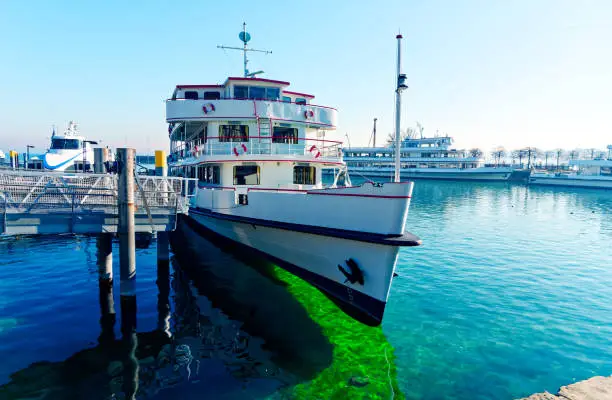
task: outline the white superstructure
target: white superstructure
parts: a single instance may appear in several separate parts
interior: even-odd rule
[[[68,127],[63,134],[55,134],[55,130],[52,136],[50,146],[46,153],[42,157],[42,165],[44,169],[54,171],[74,172],[81,171],[88,171],[92,169],[94,159],[93,150],[91,146],[94,142],[87,140],[77,132],[77,124],[71,120]]]
[[[548,185],[574,187],[608,189],[612,189],[612,156],[607,159],[579,160],[570,160],[569,164],[574,170],[566,173],[560,172],[555,173],[547,172],[536,172],[531,174],[529,183],[535,185]],[[612,146],[607,147],[612,150]]]
[[[369,324],[380,324],[388,296],[400,247],[420,245],[420,240],[406,231],[406,220],[413,186],[411,182],[387,183],[383,185],[339,186],[324,187],[322,183],[322,169],[332,167],[345,172],[340,142],[323,139],[337,127],[337,111],[333,108],[313,104],[313,95],[288,90],[289,82],[246,77],[230,77],[219,85],[178,85],[165,106],[171,144],[170,165],[171,173],[199,179],[197,192],[191,204],[188,222],[196,225],[203,233],[219,235],[245,247],[310,282],[340,302],[348,312]]]
[[[409,178],[463,180],[506,181],[512,173],[512,167],[485,167],[483,156],[472,156],[461,150],[451,149],[452,137],[445,136],[443,137],[421,138],[420,139],[406,138],[401,143],[400,151],[401,179]],[[396,147],[392,144],[387,147],[355,147],[343,149],[344,160],[349,172],[367,177],[392,178],[394,174],[394,154]]]

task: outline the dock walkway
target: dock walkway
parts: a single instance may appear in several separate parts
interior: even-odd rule
[[[75,174],[20,170],[21,171],[0,170],[0,235],[79,233],[83,234],[114,233],[118,232],[118,175],[85,173]],[[194,180],[185,178],[135,175],[134,218],[136,232],[157,232],[174,230],[178,214],[187,212],[189,199],[192,195],[195,184]]]

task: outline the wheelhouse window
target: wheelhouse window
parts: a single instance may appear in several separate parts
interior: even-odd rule
[[[234,89],[234,98],[241,99],[245,99],[249,98],[248,93],[248,86],[235,86]]]
[[[296,104],[305,104],[307,103],[305,98],[296,98],[295,101]]]
[[[312,185],[316,185],[316,168],[309,166],[295,166],[293,173],[293,184]]]
[[[72,150],[79,149],[81,148],[81,144],[80,140],[76,139],[67,139],[53,138],[52,141],[51,145],[51,149],[64,150]]]
[[[280,96],[280,89],[278,88],[266,88],[266,98],[269,100],[279,100]]]
[[[253,165],[245,165],[241,166],[233,166],[234,174],[233,185],[259,185],[260,181],[260,173],[259,166]]]
[[[198,178],[201,183],[210,184],[220,184],[220,167],[216,165],[198,165]]]
[[[219,125],[219,142],[245,142],[249,140],[249,130],[247,125]]]
[[[291,97],[285,96],[283,96],[282,99],[282,101],[287,103],[291,103]]]
[[[297,128],[279,127],[274,127],[273,132],[272,143],[298,144],[298,132]]]
[[[185,91],[185,93],[184,98],[186,99],[193,100],[197,100],[198,98],[198,92],[196,91]]]
[[[265,99],[266,97],[266,88],[262,87],[252,86],[250,87],[249,88],[249,99]]]
[[[220,99],[220,93],[216,91],[207,91],[205,92],[204,93],[204,97],[202,97],[206,100],[216,100]]]

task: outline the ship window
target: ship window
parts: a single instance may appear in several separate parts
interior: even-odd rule
[[[273,128],[272,143],[298,144],[298,132],[297,128],[275,127]]]
[[[52,139],[51,149],[66,150],[71,150],[80,149],[81,147],[80,141],[77,139],[65,139],[56,138]]]
[[[246,86],[235,86],[234,89],[234,98],[240,99],[244,99],[248,98],[248,87]]]
[[[206,100],[215,100],[220,99],[220,93],[216,91],[206,91],[208,92],[204,92],[204,97],[202,97]]]
[[[278,100],[280,96],[280,89],[278,88],[266,88],[266,98],[270,100]]]
[[[316,184],[316,168],[308,166],[295,166],[293,176],[293,183],[296,184],[312,185]]]
[[[197,100],[198,98],[198,92],[196,91],[185,91],[184,99]]]
[[[248,130],[248,126],[244,125],[219,125],[219,142],[245,142],[249,140]]]
[[[234,166],[234,178],[233,185],[258,185],[260,181],[260,177],[259,166],[253,165],[247,166]]]
[[[296,104],[305,104],[307,103],[305,98],[296,98],[295,101]]]
[[[291,97],[285,96],[283,96],[282,99],[283,102],[291,103]]]
[[[200,182],[208,184],[220,184],[220,167],[213,165],[199,165],[198,168],[198,178]]]
[[[249,94],[248,98],[251,99],[265,99],[266,97],[266,88],[262,87],[251,86],[250,88],[249,86]]]

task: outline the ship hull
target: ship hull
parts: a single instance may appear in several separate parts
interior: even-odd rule
[[[212,235],[236,245],[236,251],[245,252],[266,259],[317,287],[332,299],[346,312],[359,321],[374,326],[381,324],[400,246],[367,242],[267,226],[227,219],[220,215],[206,210],[191,209],[189,216],[182,220],[202,236]],[[338,260],[354,259],[363,275],[363,285],[358,282],[351,283],[348,277],[341,270],[352,272],[346,263],[339,265]]]
[[[554,176],[546,177],[536,176],[532,175],[529,182],[532,185],[555,186],[583,188],[612,189],[612,178],[601,178],[597,179],[586,177],[558,177]]]

